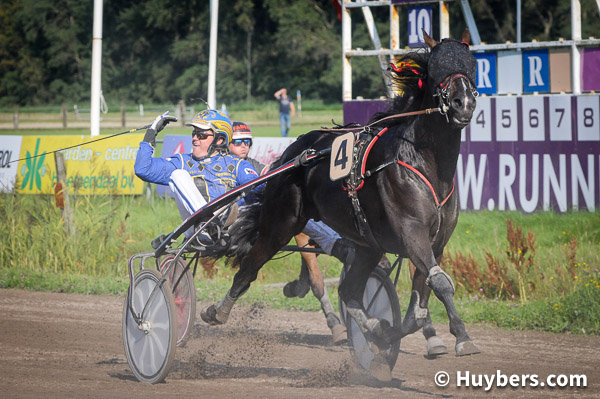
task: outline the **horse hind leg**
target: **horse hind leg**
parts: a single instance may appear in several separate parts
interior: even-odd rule
[[[301,270],[298,279],[288,282],[283,288],[284,295],[289,298],[297,297],[302,298],[307,294],[311,287],[309,279],[309,264],[316,263],[316,255],[305,252],[301,252]],[[301,233],[295,236],[295,240],[298,246],[302,247],[307,246],[309,239],[307,235]]]
[[[301,252],[302,260],[302,267],[299,279],[289,283],[284,288],[284,295],[291,297],[286,292],[286,287],[288,287],[288,293],[295,288],[306,285],[306,291],[311,288],[315,297],[320,301],[322,310],[326,318],[327,324],[331,331],[334,344],[340,345],[347,341],[346,329],[345,328],[336,314],[334,309],[329,299],[327,291],[325,287],[324,279],[319,267],[316,254],[305,252]],[[309,237],[305,234],[301,233],[295,236],[295,240],[299,246],[304,247],[315,248],[309,245]]]
[[[327,291],[325,290],[323,295],[319,299],[321,306],[322,310],[325,315],[327,324],[331,331],[334,345],[341,345],[347,342],[347,330],[341,322],[334,309],[329,299]]]
[[[229,290],[224,297],[216,304],[211,305],[201,310],[201,319],[210,325],[216,325],[225,324],[227,321],[231,310],[237,301],[238,297],[232,297]]]
[[[409,269],[412,280],[412,291],[410,301],[405,315],[402,322],[401,329],[401,336],[403,337],[417,331],[424,326],[428,313],[427,304],[430,293],[430,289],[425,283],[425,278],[421,272],[409,261]]]
[[[426,280],[422,273],[409,261],[409,269],[413,283],[413,291],[411,296],[411,300],[402,324],[402,332],[403,336],[416,332],[419,328],[423,328],[423,334],[427,341],[427,355],[431,357],[449,353],[443,341],[437,335],[431,319],[428,307],[428,303],[431,292],[431,288],[426,285]]]
[[[237,301],[249,288],[251,283],[256,280],[258,272],[262,267],[283,245],[259,237],[247,256],[243,260],[237,273],[235,274],[233,284],[224,297],[218,303],[210,305],[201,311],[201,316],[202,320],[211,325],[215,325],[226,324],[231,310]]]
[[[381,320],[374,318],[368,318],[361,304],[354,300],[350,300],[347,304],[347,312],[357,324],[360,330],[367,340],[369,348],[373,354],[373,358],[370,364],[370,374],[379,381],[388,382],[392,379],[390,366],[387,357],[387,350],[390,345],[389,340],[385,339],[387,331],[392,328],[387,320]]]
[[[428,311],[423,327],[423,334],[427,341],[427,355],[430,357],[434,357],[446,354],[448,353],[448,350],[441,338],[437,336],[429,313]]]
[[[380,381],[391,381],[391,369],[387,357],[387,352],[392,342],[391,335],[395,330],[386,319],[369,318],[362,302],[365,286],[369,276],[381,258],[381,253],[365,247],[357,247],[355,259],[339,289],[340,297],[346,304],[347,313],[355,322],[366,339],[369,348],[373,355],[370,365],[370,374]]]

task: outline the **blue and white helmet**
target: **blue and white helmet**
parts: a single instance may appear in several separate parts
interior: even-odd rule
[[[196,127],[200,129],[211,129],[214,133],[214,142],[215,148],[223,149],[228,149],[228,145],[231,143],[233,133],[231,120],[221,112],[216,110],[205,110],[196,114],[186,126]],[[217,146],[216,143],[219,137],[223,139],[223,143]]]

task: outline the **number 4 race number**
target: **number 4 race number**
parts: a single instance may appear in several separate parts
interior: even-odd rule
[[[354,142],[354,133],[350,132],[336,138],[332,143],[330,167],[330,179],[333,181],[346,177],[351,172],[352,165]]]

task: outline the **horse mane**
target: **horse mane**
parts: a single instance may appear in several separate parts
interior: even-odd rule
[[[400,113],[415,111],[420,109],[426,91],[427,73],[427,66],[430,54],[427,47],[426,49],[419,50],[407,53],[400,57],[395,65],[388,67],[388,74],[393,86],[399,94],[390,100],[388,109],[386,111],[377,113],[372,116],[370,123],[389,116]],[[397,124],[393,119],[386,124],[388,125]],[[382,124],[386,125],[384,121]]]
[[[373,115],[369,122],[370,124],[387,117],[398,114],[421,110],[425,106],[426,96],[431,91],[427,89],[428,73],[428,63],[431,53],[428,47],[420,50],[407,53],[400,57],[395,65],[391,66],[388,71],[393,86],[398,94],[395,98],[391,99],[387,110]],[[387,139],[400,140],[395,144],[389,143],[387,147],[393,150],[395,156],[414,166],[422,166],[423,161],[416,151],[417,147],[427,146],[428,139],[416,131],[412,126],[419,116],[415,115],[401,118],[391,118],[377,124],[378,127],[387,127],[401,133],[400,135],[388,135]]]

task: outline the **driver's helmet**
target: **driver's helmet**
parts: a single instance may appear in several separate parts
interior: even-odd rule
[[[233,134],[231,120],[226,115],[219,111],[215,110],[205,110],[196,114],[186,126],[196,127],[202,129],[211,129],[214,134],[213,146],[217,149],[223,149],[227,150]],[[218,137],[223,139],[223,143],[217,146]]]

